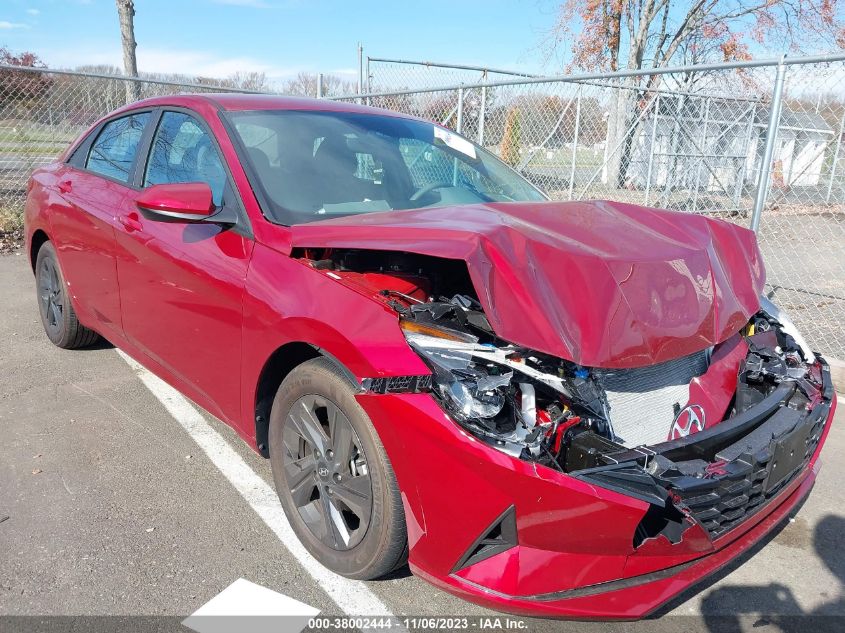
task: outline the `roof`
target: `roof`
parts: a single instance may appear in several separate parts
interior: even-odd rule
[[[150,98],[131,104],[132,108],[154,105],[177,105],[192,108],[207,106],[210,101],[219,108],[228,111],[281,110],[302,110],[352,112],[399,116],[406,117],[407,115],[393,111],[356,104],[350,101],[338,101],[323,99],[257,94],[229,93],[191,93]]]
[[[283,110],[301,110],[362,113],[417,120],[422,119],[396,111],[360,105],[348,101],[259,94],[229,93],[188,93],[153,97],[141,100],[121,107],[105,115],[98,120],[66,150],[62,157],[68,156],[88,133],[103,121],[118,114],[127,113],[140,108],[164,106],[174,106],[187,108],[208,116],[208,111],[215,108],[228,111]]]
[[[771,105],[762,103],[754,104],[753,102],[733,100],[727,98],[715,97],[708,100],[688,101],[684,102],[670,99],[662,99],[660,103],[660,111],[662,115],[671,119],[679,109],[678,103],[683,103],[682,112],[683,117],[694,122],[702,122],[706,119],[713,124],[724,124],[737,129],[737,133],[743,133],[737,124],[742,123],[747,124],[751,119],[752,111],[754,115],[754,123],[759,126],[767,124],[771,113]],[[781,111],[779,126],[783,129],[789,129],[807,132],[816,132],[833,135],[834,130],[824,117],[818,113],[791,109],[785,104]]]
[[[790,110],[788,106],[784,106],[780,113],[780,127],[790,128],[807,131],[821,132],[825,134],[833,134],[833,129],[824,118],[823,116],[815,112],[806,112],[802,110]],[[771,115],[771,109],[766,109],[758,114],[757,120],[763,123],[768,123]]]

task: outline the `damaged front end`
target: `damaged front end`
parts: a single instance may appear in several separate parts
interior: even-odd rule
[[[441,408],[466,432],[500,452],[651,504],[632,538],[634,549],[661,535],[674,544],[694,524],[714,541],[760,509],[805,469],[819,442],[831,408],[833,389],[825,360],[813,353],[787,317],[763,297],[760,309],[734,335],[713,346],[682,357],[641,367],[589,367],[508,342],[497,336],[477,298],[477,293],[461,262],[406,253],[351,250],[305,249],[296,253],[308,265],[361,292],[375,297],[396,314],[404,337],[431,370],[431,376],[406,376],[365,380],[364,387],[374,393],[430,391]]]
[[[585,367],[517,346],[497,338],[474,297],[457,295],[450,299],[396,303],[406,340],[432,368],[432,392],[445,411],[469,433],[498,450],[650,503],[649,509],[634,536],[634,549],[660,534],[675,543],[690,526],[699,524],[714,541],[759,510],[807,466],[821,438],[834,393],[826,362],[811,351],[786,317],[764,298],[761,310],[732,339],[687,357],[649,367],[620,370]]]

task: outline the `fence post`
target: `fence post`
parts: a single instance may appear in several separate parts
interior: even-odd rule
[[[316,94],[316,98],[321,99],[323,96],[323,73],[317,73]]]
[[[766,143],[758,178],[755,200],[750,227],[756,233],[759,229],[762,211],[769,193],[771,173],[771,165],[779,124],[786,68],[782,60],[778,65],[772,101],[770,108],[770,116],[767,129]]]
[[[477,142],[481,146],[483,146],[484,140],[486,110],[487,90],[486,86],[482,86],[481,89],[480,105]],[[486,82],[486,71],[485,73],[484,79]]]
[[[458,94],[457,115],[456,128],[456,132],[460,134],[462,130],[463,117],[464,103],[464,89],[459,87]]]
[[[573,199],[575,179],[578,140],[580,125],[581,101],[583,86],[579,85],[576,106],[576,116],[573,139],[573,143],[571,165],[569,183],[569,201]]]
[[[358,70],[357,93],[359,95],[361,95],[363,90],[363,48],[360,42],[358,44]]]
[[[653,100],[654,106],[654,112],[652,126],[652,131],[650,143],[648,164],[646,176],[645,195],[644,205],[648,207],[650,192],[653,166],[655,150],[657,131],[659,121],[660,105],[660,97],[661,93],[658,92]]]
[[[370,65],[370,58],[371,57],[367,56],[366,61],[366,78],[365,76],[366,90],[367,94],[372,93],[372,88],[371,81],[372,79]],[[366,102],[370,106],[370,99],[368,96]]]
[[[843,114],[840,123],[833,159],[831,166],[830,179],[826,195],[826,203],[830,203],[837,164],[839,160],[840,153],[842,142],[843,133],[845,133],[845,108],[843,108]]]

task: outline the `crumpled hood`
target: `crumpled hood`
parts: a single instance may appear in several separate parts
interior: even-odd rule
[[[410,252],[465,261],[488,320],[498,336],[513,343],[589,366],[621,368],[649,365],[686,355],[723,341],[738,331],[757,310],[766,275],[754,234],[743,227],[697,215],[671,212],[606,201],[576,202],[504,203],[386,212],[343,217],[292,227],[292,246],[371,249]]]

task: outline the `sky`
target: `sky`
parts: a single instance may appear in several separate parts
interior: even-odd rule
[[[554,21],[556,3],[550,0],[375,0],[136,0],[135,28],[139,71],[167,72],[223,78],[237,71],[261,71],[272,80],[284,80],[300,71],[332,73],[352,79],[357,76],[357,44],[361,42],[368,56],[461,63],[536,73],[550,70],[543,63],[539,43]],[[115,0],[1,0],[0,5],[0,44],[15,52],[32,51],[52,68],[71,68],[85,64],[109,64],[123,68]]]

